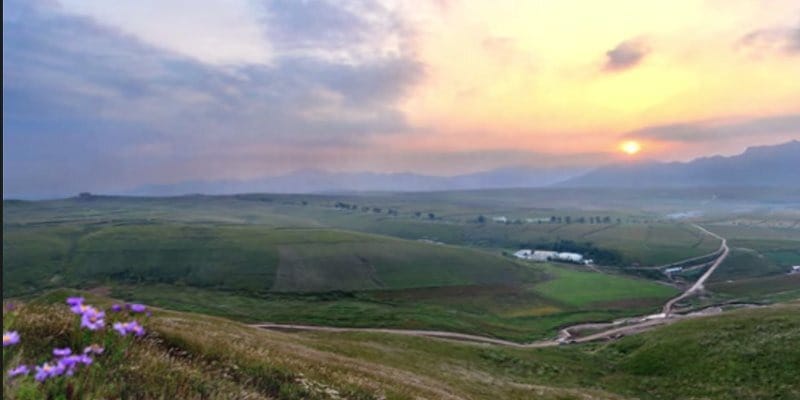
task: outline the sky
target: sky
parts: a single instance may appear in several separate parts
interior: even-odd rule
[[[3,2],[3,197],[124,191],[144,184],[166,184],[190,180],[251,179],[305,169],[334,171],[414,172],[435,175],[453,175],[509,166],[553,168],[590,167],[639,159],[682,161],[705,155],[739,153],[749,146],[774,144],[800,138],[800,2],[775,0],[575,1],[457,1],[149,0],[127,1],[73,0],[8,0]],[[621,153],[619,143],[635,139],[643,149],[634,156]]]

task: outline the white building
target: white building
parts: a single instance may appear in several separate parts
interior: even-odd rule
[[[502,223],[507,223],[508,221],[507,217],[503,216],[496,216],[492,218],[493,222]]]
[[[558,253],[554,251],[535,250],[530,258],[535,261],[547,261],[558,258]]]
[[[583,259],[582,255],[577,253],[561,252],[560,254],[559,252],[557,258],[562,261],[574,262],[578,263],[582,263]]]
[[[532,251],[529,249],[523,249],[514,253],[514,256],[521,259],[531,259],[532,255]]]
[[[681,267],[671,267],[673,268],[668,268],[663,271],[667,274],[671,274],[679,272],[680,272],[684,269]]]
[[[800,273],[800,265],[794,265],[796,266],[792,266],[791,273]]]

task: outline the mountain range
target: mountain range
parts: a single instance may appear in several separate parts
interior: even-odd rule
[[[689,162],[644,162],[612,165],[599,168],[577,177],[560,182],[556,186],[587,187],[684,187],[715,186],[785,186],[800,187],[800,141],[795,140],[782,144],[770,146],[751,147],[741,154],[727,157],[719,156],[699,158]]]
[[[436,176],[412,173],[383,173],[365,172],[337,173],[318,170],[301,170],[278,176],[247,180],[198,180],[167,184],[145,185],[124,193],[128,195],[165,196],[200,193],[205,194],[228,194],[253,192],[294,193],[344,192],[361,191],[426,191],[548,187],[668,187],[733,186],[785,186],[800,187],[800,141],[794,140],[780,145],[751,147],[740,155],[704,157],[687,162],[668,162],[646,161],[608,165],[594,169],[584,168],[556,168],[510,167],[454,176]]]

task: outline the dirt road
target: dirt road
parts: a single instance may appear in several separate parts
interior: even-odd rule
[[[704,283],[727,257],[729,253],[729,249],[727,245],[727,240],[712,232],[711,232],[700,226],[695,224],[694,226],[708,234],[713,236],[721,240],[721,254],[698,280],[688,289],[678,296],[668,301],[664,306],[662,312],[667,318],[671,315],[674,305],[678,302],[687,298],[704,289]]]
[[[721,240],[720,255],[706,272],[689,288],[678,296],[669,300],[664,306],[661,314],[627,318],[605,323],[590,323],[578,324],[562,329],[559,333],[558,338],[550,340],[543,340],[527,343],[520,343],[489,337],[452,332],[440,331],[379,328],[352,328],[270,323],[253,324],[252,327],[289,332],[306,331],[327,332],[351,332],[386,333],[413,336],[418,336],[482,344],[500,345],[518,348],[542,348],[574,343],[583,343],[595,341],[612,339],[648,330],[660,325],[670,324],[680,319],[701,317],[716,314],[716,312],[707,312],[684,314],[673,313],[674,304],[693,295],[704,288],[704,283],[724,260],[729,252],[726,239],[697,225],[693,225],[698,229]],[[578,331],[588,329],[605,329],[582,337],[575,337],[572,331]]]

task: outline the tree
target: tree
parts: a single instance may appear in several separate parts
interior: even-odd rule
[[[557,219],[557,217],[555,216],[551,216],[550,219],[550,223],[555,223]]]
[[[565,219],[564,218],[566,224],[570,224],[571,222],[571,218],[570,216],[566,216]]]
[[[477,222],[481,224],[484,224],[486,221],[486,219],[484,215],[479,215],[477,219]]]
[[[434,213],[428,213],[428,217],[430,220],[434,220],[436,217]]]

